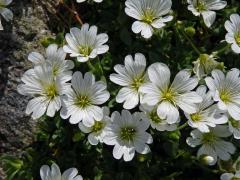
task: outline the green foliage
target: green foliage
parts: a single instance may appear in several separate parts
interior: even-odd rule
[[[222,164],[219,172],[217,165],[213,167],[206,166],[195,158],[196,150],[186,145],[185,141],[191,129],[187,127],[173,132],[159,132],[151,129],[151,133],[154,138],[154,143],[150,145],[152,153],[145,155],[137,155],[132,161],[127,163],[122,160],[115,160],[112,156],[112,147],[103,145],[91,146],[87,140],[87,135],[83,134],[77,126],[71,125],[67,121],[63,120],[58,115],[53,118],[45,117],[38,121],[38,129],[35,135],[35,142],[23,152],[20,158],[4,155],[0,159],[2,162],[9,180],[35,179],[39,179],[39,170],[41,165],[56,162],[62,171],[71,167],[76,167],[80,172],[84,179],[105,180],[128,180],[132,179],[143,180],[157,179],[164,180],[188,180],[219,179],[219,175],[225,170],[229,170]],[[131,30],[131,25],[133,20],[124,13],[124,1],[104,0],[101,4],[92,3],[74,4],[80,14],[83,21],[98,26],[100,32],[107,32],[110,38],[108,44],[110,48],[109,52],[103,55],[87,64],[75,62],[75,69],[84,72],[91,70],[96,76],[98,80],[103,80],[108,82],[108,88],[111,94],[111,98],[106,105],[111,108],[111,111],[121,111],[122,105],[115,102],[115,97],[119,87],[115,85],[108,80],[115,64],[123,64],[125,55],[141,52],[146,55],[148,61],[148,65],[155,62],[161,62],[166,63],[170,67],[172,74],[176,74],[180,69],[187,68],[192,68],[192,62],[196,60],[199,56],[199,52],[209,54],[216,52],[219,57],[218,62],[224,62],[228,69],[235,67],[240,68],[240,56],[235,55],[230,48],[225,42],[221,42],[225,37],[226,32],[224,27],[224,23],[229,17],[231,13],[239,12],[240,2],[237,0],[232,0],[228,2],[228,6],[223,10],[217,12],[217,19],[212,28],[207,29],[200,18],[193,16],[187,9],[187,5],[186,0],[173,0],[173,4],[174,20],[165,27],[157,32],[150,40],[146,40],[135,34]],[[64,34],[69,31],[69,27],[81,27],[66,10],[58,12],[70,23],[65,26],[60,22],[51,28],[57,35],[55,39],[46,37],[40,41],[45,48],[50,44],[55,43],[61,46],[64,44]],[[239,162],[235,164],[239,170]],[[65,1],[66,4],[70,5],[70,1]],[[182,122],[184,125],[184,118]]]

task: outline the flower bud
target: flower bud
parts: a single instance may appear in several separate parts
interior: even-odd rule
[[[215,160],[212,156],[207,155],[203,155],[200,157],[200,161],[205,165],[210,165],[210,166],[215,164],[216,161]]]
[[[188,26],[190,27],[188,27],[184,29],[187,35],[191,37],[193,37],[196,33],[196,31],[194,27]]]

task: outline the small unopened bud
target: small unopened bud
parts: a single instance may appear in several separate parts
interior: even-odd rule
[[[215,164],[216,161],[215,160],[212,156],[206,155],[204,155],[200,157],[200,161],[205,165],[210,165],[210,166]]]
[[[191,37],[195,35],[196,33],[196,31],[194,27],[188,26],[190,27],[187,27],[184,29],[187,35]]]

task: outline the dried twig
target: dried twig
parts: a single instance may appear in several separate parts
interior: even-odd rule
[[[71,2],[72,6],[72,8],[71,8],[62,1],[64,0],[60,0],[59,3],[60,4],[65,8],[71,13],[72,13],[77,21],[82,25],[83,25],[83,23],[82,19],[81,19],[79,14],[76,9],[74,4],[72,0]]]

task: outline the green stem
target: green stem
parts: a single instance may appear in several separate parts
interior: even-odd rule
[[[104,75],[104,72],[102,67],[101,62],[99,58],[100,57],[97,58],[100,69],[101,73],[101,75]]]
[[[96,70],[96,68],[92,65],[91,60],[88,60],[87,63],[88,67],[90,68],[92,72],[95,72]]]
[[[218,54],[220,54],[230,47],[230,44],[227,44],[226,46],[215,52]]]
[[[197,54],[198,53],[200,56],[201,52],[198,48],[197,48],[193,42],[189,36],[188,38],[188,35],[182,30],[180,30],[182,35],[186,38],[184,39],[187,39],[190,44]]]
[[[188,122],[185,122],[184,124],[178,127],[175,131],[181,131],[179,130],[186,128],[184,127],[188,126]]]

